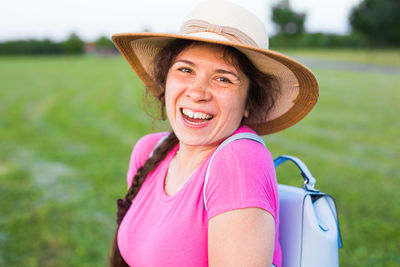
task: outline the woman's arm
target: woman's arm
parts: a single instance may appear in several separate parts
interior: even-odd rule
[[[275,233],[274,219],[272,215],[263,209],[259,208],[245,208],[225,212],[215,216],[209,220],[208,237],[208,258],[210,267],[230,266],[236,267],[240,266],[247,267],[260,267],[271,266],[273,256]]]

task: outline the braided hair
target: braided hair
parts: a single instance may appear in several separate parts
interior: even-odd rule
[[[132,183],[123,199],[118,199],[117,202],[118,211],[117,212],[117,220],[118,228],[122,221],[130,206],[132,202],[149,173],[152,172],[165,157],[172,148],[175,147],[178,142],[177,138],[172,131],[168,136],[154,151],[151,157],[150,157],[145,161],[144,165],[139,168],[133,178]],[[117,230],[115,233],[112,251],[110,259],[110,266],[128,266],[121,256],[117,244]]]
[[[154,150],[151,156],[145,162],[143,166],[139,168],[134,176],[131,184],[125,197],[117,200],[117,219],[116,219],[118,227],[115,233],[111,252],[109,266],[112,267],[118,267],[129,266],[122,257],[119,250],[117,242],[117,235],[119,227],[133,200],[137,194],[149,173],[151,173],[165,157],[168,153],[178,142],[178,139],[172,131],[167,138]],[[160,104],[161,118],[165,120],[165,86],[168,70],[173,63],[177,55],[188,46],[191,42],[183,42],[179,43],[173,42],[158,53],[155,57],[153,63],[153,71],[155,79],[156,88],[147,88],[147,91],[159,91],[160,93],[156,97]]]

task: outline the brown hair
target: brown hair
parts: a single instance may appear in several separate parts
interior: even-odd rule
[[[227,46],[222,46],[224,58],[231,64],[241,71],[248,77],[250,81],[246,103],[246,107],[249,112],[248,118],[252,120],[263,120],[269,111],[273,108],[279,89],[275,78],[258,70],[246,56],[235,48]],[[151,157],[147,159],[142,167],[140,167],[136,173],[125,197],[117,200],[118,211],[117,212],[117,221],[118,227],[115,233],[113,243],[110,259],[110,266],[115,267],[128,266],[121,256],[117,244],[117,235],[119,226],[126,213],[148,174],[154,170],[172,148],[178,143],[178,139],[172,131],[167,138],[155,149]],[[158,88],[147,88],[161,93],[155,97],[157,97],[161,105],[161,110],[162,118],[165,118],[165,86],[168,72],[178,54],[188,47],[202,43],[189,40],[182,40],[178,39],[166,46],[155,56],[153,64],[155,85]],[[242,121],[245,125],[246,120]]]

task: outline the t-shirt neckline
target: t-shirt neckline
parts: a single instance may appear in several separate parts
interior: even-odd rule
[[[161,162],[163,168],[159,169],[162,179],[158,179],[157,183],[157,187],[158,195],[162,201],[172,201],[176,199],[186,191],[187,187],[195,181],[197,174],[205,163],[207,165],[214,152],[210,153],[203,163],[198,166],[194,170],[191,175],[181,187],[174,195],[168,195],[165,191],[165,181],[168,169],[170,164],[172,160],[176,154],[179,148],[179,142],[168,154],[166,158]],[[244,131],[248,131],[246,126],[240,126],[232,135],[236,133]]]
[[[168,171],[169,166],[172,160],[175,156],[179,148],[179,144],[177,144],[168,154],[166,158],[163,160],[162,165],[163,163],[162,169],[160,169],[162,179],[159,179],[157,185],[158,194],[161,198],[161,200],[166,201],[171,201],[179,197],[189,184],[190,184],[194,177],[198,169],[203,163],[198,166],[193,172],[191,175],[176,193],[172,195],[168,195],[165,191],[165,181]]]

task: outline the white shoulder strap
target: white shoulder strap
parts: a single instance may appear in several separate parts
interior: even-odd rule
[[[165,139],[170,135],[168,134],[165,135],[161,138],[160,139],[156,144],[150,154],[149,157],[150,158],[153,154],[156,148],[163,143]]]
[[[233,135],[228,138],[221,143],[215,151],[212,156],[210,160],[207,168],[206,175],[204,182],[203,193],[204,206],[207,211],[207,205],[206,207],[207,202],[206,197],[206,186],[209,178],[209,174],[212,162],[214,157],[218,151],[231,142],[240,139],[248,139],[256,141],[264,145],[265,145],[263,139],[259,136],[255,134],[251,133],[240,133]]]

